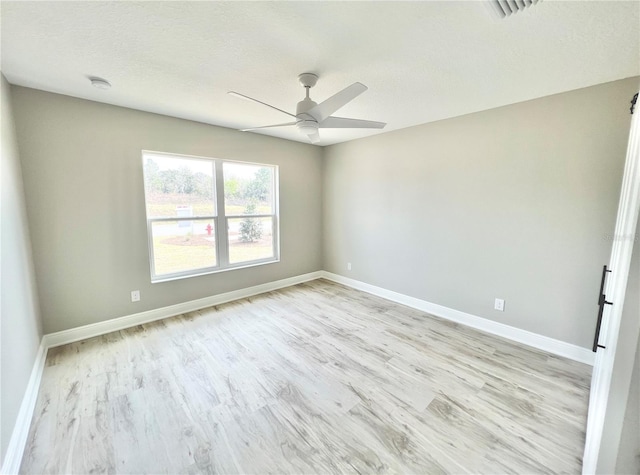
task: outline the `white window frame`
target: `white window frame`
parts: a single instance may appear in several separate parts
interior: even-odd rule
[[[142,150],[143,181],[145,202],[145,212],[147,227],[148,246],[151,282],[156,283],[205,275],[280,262],[279,217],[279,167],[273,164],[206,157],[183,154]],[[248,215],[226,215],[224,193],[223,163],[234,163],[273,168],[273,214],[249,215],[253,218],[272,218],[273,257],[241,262],[232,264],[229,260],[228,219],[248,218]],[[207,161],[212,163],[214,175],[214,215],[206,216],[172,217],[153,218],[147,215],[147,198],[146,181],[144,177],[144,165],[148,155],[159,155],[172,158]],[[189,270],[168,274],[157,275],[155,271],[155,263],[152,227],[154,222],[173,221],[198,221],[201,220],[214,221],[215,233],[216,265],[208,267]]]

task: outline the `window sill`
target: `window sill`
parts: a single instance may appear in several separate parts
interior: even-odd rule
[[[150,279],[152,284],[167,282],[214,274],[237,270],[271,264],[280,262],[279,258],[275,259],[271,259],[248,263],[246,264],[240,264],[222,268],[207,269],[201,272],[185,274],[186,275],[171,275],[164,277],[159,277]]]

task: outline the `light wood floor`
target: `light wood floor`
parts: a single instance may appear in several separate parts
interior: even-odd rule
[[[317,281],[110,334],[50,350],[21,471],[31,473],[580,473],[584,439],[590,370],[588,366],[529,349],[324,280]]]

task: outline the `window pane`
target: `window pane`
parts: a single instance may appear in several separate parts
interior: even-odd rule
[[[256,218],[246,217],[244,218],[234,218],[228,219],[229,260],[231,264],[274,257],[273,234],[273,218]]]
[[[226,216],[273,214],[274,208],[273,204],[274,198],[274,167],[230,162],[223,162],[225,210]]]
[[[214,161],[202,160],[151,154],[144,154],[143,161],[144,165],[145,193],[148,218],[194,216],[215,216],[214,185]]]
[[[155,267],[155,274],[159,276],[192,270],[212,267],[217,264],[215,233],[215,222],[211,220],[194,219],[189,221],[170,221],[152,222],[153,251]]]

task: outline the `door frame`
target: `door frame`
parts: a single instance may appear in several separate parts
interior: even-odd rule
[[[613,305],[605,305],[599,342],[604,348],[598,348],[596,355],[592,378],[583,462],[583,474],[595,474],[599,456],[608,401],[622,313],[640,208],[640,117],[639,104],[632,116],[626,159],[610,260],[608,266],[611,271],[605,287],[605,293]]]

